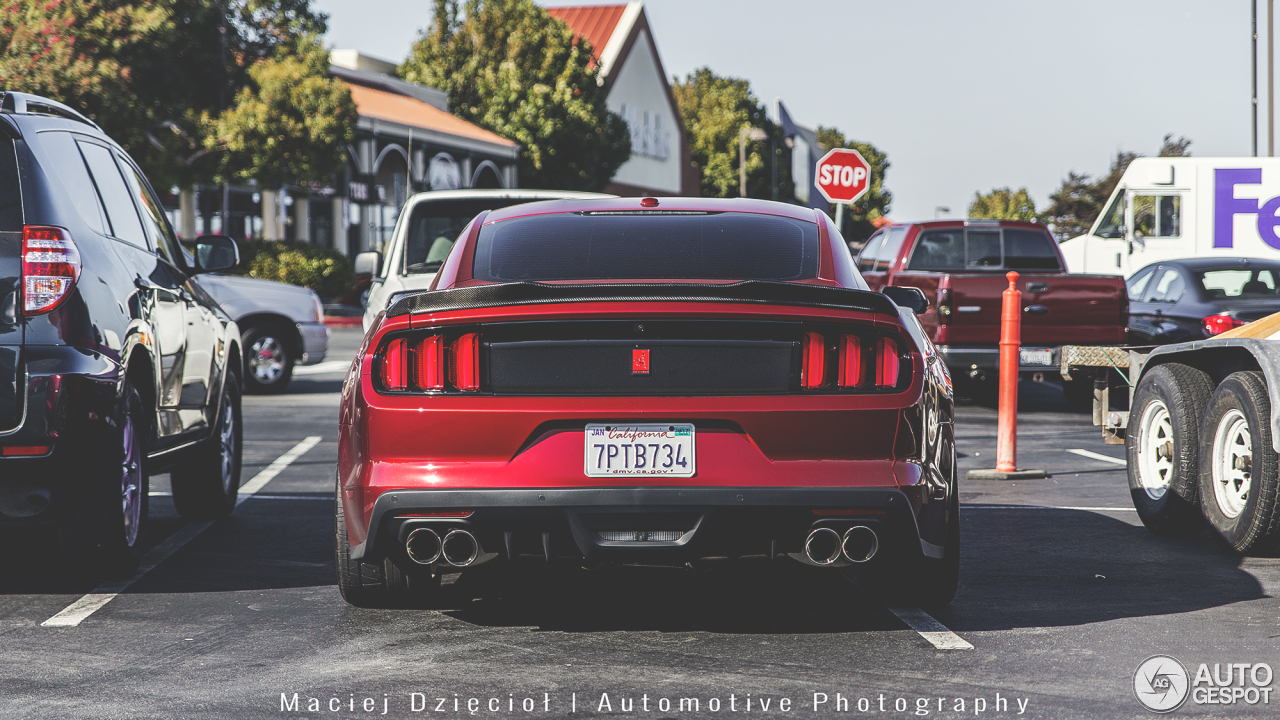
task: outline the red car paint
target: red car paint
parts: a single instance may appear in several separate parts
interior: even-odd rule
[[[954,517],[955,480],[949,378],[912,316],[891,312],[832,307],[656,299],[566,302],[487,307],[381,316],[370,329],[344,384],[340,414],[338,481],[352,557],[366,563],[397,555],[396,538],[369,535],[380,506],[382,523],[441,511],[424,491],[492,491],[518,497],[521,491],[739,489],[744,492],[791,490],[807,492],[796,500],[807,516],[878,516],[885,523],[895,506],[901,531],[923,545],[907,543],[907,554],[921,555],[921,547],[941,548]],[[890,358],[903,380],[892,388],[863,392],[836,388],[834,365],[823,390],[760,394],[505,395],[491,392],[404,393],[383,391],[378,362],[390,338],[415,337],[425,329],[445,335],[478,332],[483,346],[488,330],[512,323],[623,321],[637,324],[710,320],[726,325],[740,321],[793,323],[837,338],[840,331],[881,333],[899,353]],[[584,425],[606,423],[691,423],[696,427],[697,473],[693,478],[636,475],[587,478],[583,469]],[[865,289],[843,242],[825,215],[794,206],[759,201],[662,198],[657,210],[774,215],[818,224],[819,256],[817,276],[794,284]],[[572,200],[527,204],[479,215],[463,234],[442,267],[434,288],[444,290],[490,285],[472,276],[477,239],[482,226],[518,217],[552,213],[636,211],[640,205],[633,199]],[[884,507],[837,507],[827,514],[809,510],[809,499],[830,491],[879,491],[873,500]],[[638,339],[624,371],[633,376],[647,376],[656,360]],[[629,284],[719,282],[656,279]],[[483,527],[485,510],[462,522]],[[489,537],[498,539],[504,528],[492,526]],[[507,554],[511,556],[511,533],[506,531]],[[387,513],[388,497],[399,508]]]

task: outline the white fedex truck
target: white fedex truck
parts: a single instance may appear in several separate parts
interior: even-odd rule
[[[1193,257],[1222,257],[1280,258],[1280,158],[1161,158],[1134,159],[1089,233],[1066,240],[1060,245],[1070,272],[1129,275],[1152,262]]]

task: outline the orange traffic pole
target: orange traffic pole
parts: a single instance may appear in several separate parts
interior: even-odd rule
[[[1017,272],[1009,271],[1006,276],[1010,286],[1002,292],[1001,334],[999,345],[999,386],[996,472],[1015,472],[1017,468],[1016,453],[1017,396],[1020,361],[1020,334],[1021,294],[1016,285],[1019,276]]]

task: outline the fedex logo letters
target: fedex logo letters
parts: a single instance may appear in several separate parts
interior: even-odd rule
[[[1269,247],[1280,249],[1280,239],[1275,228],[1280,225],[1280,217],[1275,216],[1280,209],[1280,196],[1271,198],[1260,205],[1257,199],[1235,197],[1235,186],[1239,184],[1262,184],[1262,168],[1241,169],[1215,169],[1215,181],[1214,248],[1233,248],[1233,223],[1235,214],[1256,214],[1258,234]]]

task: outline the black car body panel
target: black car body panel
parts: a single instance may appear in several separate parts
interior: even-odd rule
[[[61,479],[53,463],[77,452],[74,428],[86,418],[105,417],[122,395],[126,376],[136,386],[150,417],[149,472],[162,472],[188,448],[209,436],[227,369],[240,366],[239,333],[233,321],[193,282],[194,264],[177,243],[149,185],[127,154],[93,124],[68,117],[7,112],[0,114],[0,447],[52,447],[44,456],[0,456],[0,521],[40,515],[42,507],[25,504],[33,492],[52,494]],[[65,299],[52,312],[23,315],[23,226],[49,226],[66,230],[80,255],[80,276]],[[85,153],[92,153],[119,176],[97,179]],[[131,239],[121,238],[130,213]],[[106,192],[108,181],[125,194]],[[119,230],[110,223],[112,212],[118,217]]]
[[[1204,318],[1216,315],[1225,315],[1239,321],[1250,322],[1280,311],[1280,284],[1257,285],[1258,291],[1231,295],[1205,287],[1198,276],[1207,272],[1252,272],[1252,282],[1257,283],[1259,274],[1266,273],[1268,278],[1280,279],[1280,262],[1270,260],[1242,258],[1193,258],[1152,263],[1136,272],[1127,280],[1130,296],[1130,338],[1133,345],[1160,345],[1201,340],[1211,337],[1204,329]]]

